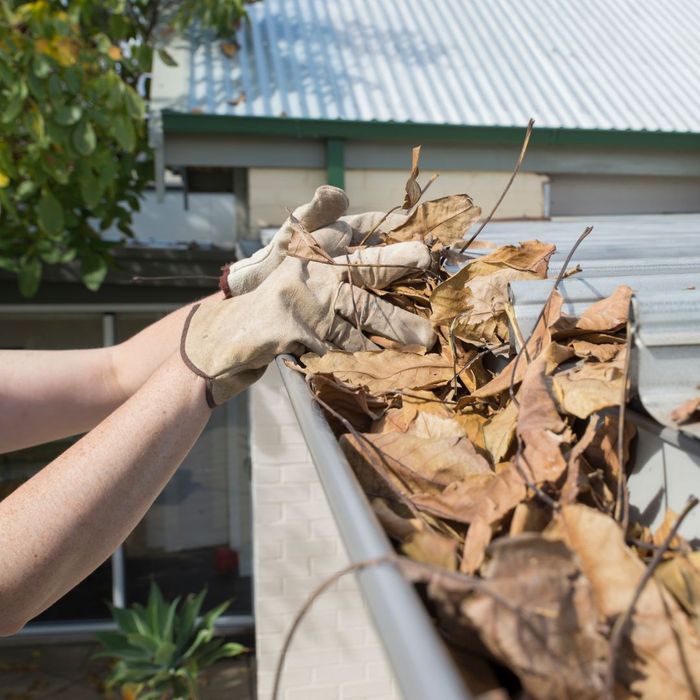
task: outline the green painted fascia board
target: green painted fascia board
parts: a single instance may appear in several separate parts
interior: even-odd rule
[[[165,110],[163,114],[163,126],[165,134],[182,134],[279,137],[283,138],[360,140],[469,143],[484,145],[521,145],[525,131],[524,127],[499,127],[388,122],[368,122],[333,120],[281,118],[183,113]],[[550,146],[607,147],[638,149],[658,149],[700,150],[700,133],[602,130],[535,127],[532,138],[532,145]]]

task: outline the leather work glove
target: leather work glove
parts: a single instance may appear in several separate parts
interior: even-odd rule
[[[293,213],[294,218],[312,235],[320,247],[332,257],[345,253],[348,247],[358,245],[384,216],[384,212],[369,212],[344,216],[350,202],[342,189],[328,185],[318,187],[311,202],[297,207]],[[257,251],[251,257],[223,267],[220,285],[227,297],[244,294],[259,286],[281,263],[287,256],[287,250],[296,225],[288,218],[267,246]],[[404,221],[407,216],[393,212],[380,227],[385,230],[391,230]],[[366,242],[370,244],[378,242],[376,235]]]
[[[432,256],[422,242],[405,242],[387,246],[368,248],[334,258],[334,264],[310,261],[288,256],[252,292],[193,307],[184,327],[181,345],[182,358],[192,371],[206,379],[208,404],[213,407],[238,394],[258,379],[275,356],[282,353],[301,354],[306,348],[321,355],[332,348],[350,351],[378,349],[358,328],[408,345],[432,346],[436,337],[429,321],[395,306],[363,288],[383,289],[401,278],[429,268]]]

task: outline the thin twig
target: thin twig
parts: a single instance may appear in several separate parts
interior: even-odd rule
[[[516,406],[520,405],[515,398],[514,387],[517,367],[521,357],[539,325],[543,321],[546,310],[553,296],[564,277],[570,261],[578,247],[583,241],[593,230],[593,226],[588,226],[583,231],[570,250],[564,262],[544,305],[541,309],[533,328],[533,330],[528,337],[526,342],[522,345],[515,358],[511,375],[509,390],[510,398],[514,401]]]
[[[207,275],[198,275],[194,274],[192,275],[183,275],[161,276],[132,276],[131,281],[134,282],[167,281],[176,280],[191,279],[214,280],[219,280],[219,276]]]
[[[627,391],[630,369],[630,361],[632,349],[632,324],[628,318],[627,325],[627,346],[623,374],[623,383],[618,416],[617,446],[618,466],[618,474],[616,504],[616,518],[621,524],[624,533],[626,533],[629,525],[629,496],[627,488],[624,460],[624,433],[627,398]]]
[[[691,496],[671,529],[661,544],[655,552],[639,582],[628,607],[622,616],[618,617],[615,623],[610,637],[608,666],[606,672],[604,697],[609,700],[613,700],[616,666],[620,647],[638,601],[646,585],[652,577],[664,555],[668,550],[682,523],[691,510],[700,502],[695,496]]]
[[[350,291],[354,317],[356,328],[362,340],[362,344],[363,350],[367,350],[367,340],[362,331],[354,291],[354,282],[352,274],[352,265],[351,267],[348,253],[345,254],[348,266],[348,280]]]
[[[379,220],[371,230],[367,232],[358,245],[363,246],[367,241],[374,233],[383,222],[394,212],[402,208],[402,205],[398,205],[387,211],[385,215]]]
[[[476,361],[485,355],[491,353],[490,349],[486,349],[479,352],[472,358],[458,371],[456,371],[454,377],[449,381],[455,380],[467,369],[473,365]],[[456,362],[455,365],[456,368]]]
[[[294,636],[301,622],[316,600],[321,595],[332,585],[342,577],[349,573],[386,563],[397,563],[398,558],[393,553],[353,563],[336,572],[322,581],[311,593],[297,613],[286,636],[276,664],[272,695],[272,700],[277,700],[285,660]]]
[[[505,188],[488,216],[467,242],[462,245],[458,252],[462,253],[472,244],[492,218],[508,192],[513,182],[519,171],[524,159],[529,143],[535,121],[531,118],[528,123],[524,139],[519,156],[512,174]]]

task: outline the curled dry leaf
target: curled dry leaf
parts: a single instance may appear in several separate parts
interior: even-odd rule
[[[450,484],[471,475],[480,474],[491,475],[491,468],[483,457],[478,454],[470,441],[462,437],[448,437],[427,439],[396,432],[378,434],[370,433],[359,436],[349,434],[342,437],[341,444],[355,466],[360,460],[378,473],[386,472],[396,488],[406,493],[422,492],[439,493]]]
[[[570,369],[558,372],[553,375],[553,388],[561,410],[576,417],[585,419],[593,413],[608,407],[620,405],[624,381],[624,368],[626,348],[623,348],[611,362],[588,362]]]
[[[373,421],[377,421],[391,404],[391,400],[370,394],[366,388],[354,386],[341,381],[332,374],[319,373],[312,376],[309,381],[312,389],[322,402],[330,406],[347,420],[357,429],[361,431],[369,430]],[[333,416],[327,413],[326,417],[337,434],[345,432],[346,428]]]
[[[684,424],[690,422],[700,421],[700,396],[692,398],[685,402],[671,413],[671,417],[673,421],[679,424]]]
[[[569,344],[577,356],[586,359],[595,359],[602,362],[606,362],[615,358],[621,347],[621,345],[613,343],[602,343],[598,344],[584,340],[574,340]]]
[[[461,240],[472,224],[480,217],[481,211],[467,194],[457,194],[425,202],[419,205],[406,221],[391,232],[387,238],[387,242],[391,243],[414,240],[425,240],[430,238],[447,246]]]
[[[451,323],[456,336],[466,341],[495,347],[508,341],[508,322],[505,307],[508,302],[508,282],[518,279],[536,279],[546,277],[549,259],[555,250],[555,246],[537,241],[528,241],[516,246],[504,246],[481,258],[474,260],[436,288],[431,297],[433,313],[431,318],[435,324]]]
[[[449,571],[454,571],[456,567],[456,555],[457,541],[429,530],[423,530],[411,536],[408,541],[403,544],[402,551],[413,560],[441,567]]]
[[[674,598],[652,580],[643,590],[636,606],[617,668],[616,681],[634,696],[649,698],[673,697],[678,698],[692,698],[700,687],[700,642],[687,617]],[[625,613],[633,598],[645,568],[632,549],[625,544],[622,530],[611,517],[582,505],[565,506],[545,535],[550,539],[561,540],[577,555],[581,570],[590,582],[596,607],[609,621]]]
[[[632,290],[628,285],[619,285],[612,295],[590,305],[579,318],[563,315],[556,323],[553,329],[557,338],[594,332],[609,332],[618,330],[624,327],[628,319]]]
[[[461,610],[494,656],[517,673],[526,691],[538,698],[588,698],[595,700],[601,697],[608,643],[597,628],[597,612],[590,583],[581,573],[575,555],[561,542],[548,540],[539,535],[527,534],[494,540],[489,550],[490,559],[481,572],[487,585],[483,592],[478,590],[463,600]]]
[[[385,500],[380,498],[373,498],[371,504],[373,509],[377,517],[389,536],[401,542],[407,541],[414,535],[424,530],[425,525],[420,519],[401,516],[391,509]]]
[[[546,375],[547,366],[546,355],[542,354],[530,364],[525,374],[519,394],[520,404],[516,431],[523,444],[523,469],[534,483],[555,482],[562,476],[566,467],[566,461],[561,448],[570,440],[570,432],[565,421],[560,416],[553,395],[551,378]]]
[[[674,558],[661,564],[654,573],[655,578],[662,583],[674,596],[680,604],[692,618],[697,631],[700,631],[700,552],[691,552]]]
[[[419,165],[421,146],[415,146],[412,151],[412,167],[405,186],[405,195],[402,208],[408,210],[417,204],[421,197],[422,192],[417,180],[419,173]]]
[[[331,373],[338,378],[354,386],[366,386],[372,393],[377,394],[406,389],[425,389],[445,384],[451,379],[453,372],[452,363],[442,356],[435,354],[421,355],[390,350],[379,352],[368,352],[364,351],[352,353],[330,352],[320,356],[310,353],[303,355],[301,359],[308,373]]]

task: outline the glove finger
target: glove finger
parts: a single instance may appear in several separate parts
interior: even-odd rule
[[[296,208],[293,213],[295,218],[300,221],[307,231],[311,232],[334,223],[338,219],[345,213],[349,205],[349,201],[346,194],[342,189],[327,184],[317,188],[311,201]]]
[[[351,352],[375,350],[380,350],[379,346],[364,336],[364,335],[357,327],[347,320],[338,315],[335,315],[328,334],[327,340],[332,343],[340,350]]]
[[[352,241],[352,230],[350,226],[342,221],[338,221],[328,226],[324,227],[315,231],[311,234],[321,248],[331,256],[337,256],[343,254]]]
[[[376,228],[376,230],[373,234],[365,243],[370,245],[374,245],[381,242],[382,238],[381,233],[389,232],[406,222],[407,216],[404,212],[393,212],[388,214],[382,211],[372,211],[358,214],[346,215],[341,220],[349,224],[353,230],[352,244],[356,245],[360,244],[368,233]]]
[[[284,250],[280,248],[277,238],[283,230],[281,229],[273,240],[266,246],[249,257],[226,266],[222,270],[219,285],[226,297],[239,296],[255,289],[281,262],[285,256]]]
[[[344,280],[351,279],[357,284],[378,289],[383,289],[397,280],[417,273],[430,267],[432,260],[430,253],[426,246],[418,241],[409,241],[386,246],[369,248],[357,251],[347,256],[338,256],[333,259],[337,264],[346,266],[343,275]]]
[[[436,335],[429,321],[402,309],[380,298],[361,288],[342,283],[339,289],[334,306],[336,312],[348,320],[354,319],[356,314],[361,328],[371,332],[396,341],[404,345],[420,345],[429,348],[435,343]]]

